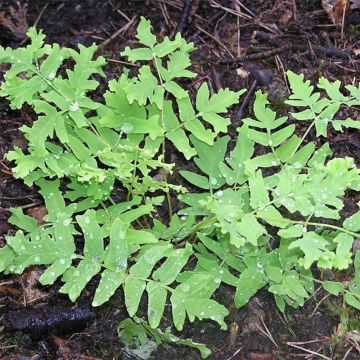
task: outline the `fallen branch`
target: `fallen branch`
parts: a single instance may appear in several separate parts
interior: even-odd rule
[[[312,51],[319,54],[325,55],[331,57],[336,57],[349,60],[351,55],[350,52],[340,50],[336,48],[332,47],[324,47],[319,45],[305,44],[297,44],[289,42],[287,45],[290,49],[298,51]],[[278,47],[283,47],[283,43],[279,37],[262,31],[255,31],[254,36],[254,40],[266,42]]]

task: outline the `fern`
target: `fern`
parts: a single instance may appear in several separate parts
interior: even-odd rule
[[[126,68],[118,78],[110,81],[102,101],[94,101],[91,95],[98,87],[106,61],[103,57],[95,57],[96,45],[75,50],[44,43],[44,35],[34,29],[29,30],[30,45],[15,50],[0,48],[0,62],[11,65],[1,86],[0,95],[8,99],[12,109],[20,109],[26,103],[33,109],[36,118],[31,127],[23,126],[21,130],[28,141],[26,153],[17,148],[7,154],[7,159],[15,162],[14,176],[23,179],[26,184],[38,186],[48,212],[41,227],[20,209],[12,209],[9,222],[19,229],[0,250],[0,272],[21,273],[29,266],[36,264],[45,267],[39,283],[49,286],[57,281],[63,284],[60,291],[75,301],[90,282],[96,286],[92,306],[100,306],[121,289],[130,318],[119,327],[128,347],[142,334],[138,346],[146,346],[146,333],[164,341],[175,341],[172,336],[157,330],[170,303],[173,325],[180,331],[187,320],[210,319],[225,329],[228,309],[216,299],[223,283],[233,288],[235,306],[241,308],[262,287],[272,293],[279,309],[284,312],[287,305],[299,308],[314,291],[314,281],[320,282],[329,293],[342,296],[347,304],[360,309],[359,255],[352,256],[352,246],[360,231],[359,211],[347,218],[340,216],[347,190],[360,191],[360,172],[351,158],[334,158],[326,138],[321,147],[307,138],[315,126],[316,136],[326,137],[329,130],[359,129],[358,120],[336,118],[341,107],[360,106],[359,87],[348,86],[344,95],[339,84],[320,79],[316,90],[304,76],[287,72],[292,92],[287,102],[291,107],[291,116],[278,117],[261,91],[256,93],[253,118],[245,118],[230,152],[230,138],[227,134],[230,120],[225,117],[229,107],[238,103],[243,90],[233,91],[225,89],[211,95],[207,83],[201,84],[193,99],[179,80],[195,78],[196,74],[190,70],[193,47],[178,34],[172,41],[166,37],[158,43],[148,20],[141,18],[136,36],[140,43],[136,49],[125,48],[122,55],[139,67],[133,77]],[[348,284],[314,279],[313,268],[348,269],[354,260],[355,278]],[[191,171],[167,162],[169,145],[194,165]],[[302,138],[295,134],[295,121],[311,121]],[[176,342],[196,347],[205,358],[210,353],[201,345],[177,338]],[[140,304],[146,296],[147,323],[137,318]],[[177,196],[182,206],[178,213],[172,214],[170,193]],[[166,196],[168,204],[168,223],[158,214]],[[172,172],[179,172],[185,181],[172,184],[167,180]],[[68,59],[75,65],[64,71]],[[82,239],[81,246],[75,246],[75,239]]]

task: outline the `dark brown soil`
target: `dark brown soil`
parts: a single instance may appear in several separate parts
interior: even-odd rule
[[[348,12],[343,27],[334,26],[321,6],[321,0],[268,0],[218,1],[194,0],[189,18],[184,24],[184,36],[195,43],[197,50],[193,57],[195,70],[199,73],[198,79],[206,79],[213,90],[226,86],[235,90],[242,88],[249,89],[255,78],[251,74],[245,78],[238,74],[257,66],[273,71],[272,81],[262,88],[269,92],[274,108],[280,113],[285,111],[284,98],[289,94],[284,79],[284,72],[290,69],[315,81],[323,75],[330,80],[341,80],[343,84],[358,83],[360,66],[360,10]],[[18,277],[0,276],[0,314],[4,329],[0,331],[0,359],[130,359],[117,335],[117,326],[126,316],[123,299],[119,293],[100,309],[91,309],[89,304],[92,289],[85,290],[76,305],[70,303],[68,299],[58,294],[55,287],[42,288],[32,285],[32,277],[37,275],[37,268]],[[210,359],[222,360],[320,359],[320,354],[327,359],[343,359],[346,352],[352,347],[346,359],[359,359],[355,344],[347,342],[343,331],[360,330],[360,313],[342,306],[338,299],[327,297],[320,289],[299,310],[287,309],[286,316],[280,313],[266,291],[262,291],[243,309],[231,313],[228,332],[221,331],[213,322],[197,322],[187,325],[183,333],[177,335],[207,344],[213,352]],[[10,6],[27,5],[26,23],[30,26],[35,23],[46,32],[48,43],[56,42],[67,47],[75,47],[79,44],[102,43],[135,16],[136,21],[124,34],[113,39],[100,51],[110,59],[107,69],[108,79],[116,77],[122,72],[120,52],[125,46],[133,44],[137,21],[141,15],[150,19],[158,37],[173,34],[181,18],[182,0],[140,0],[104,1],[88,0],[38,0],[26,1],[0,0],[0,10],[8,12]],[[4,159],[4,154],[15,145],[26,147],[26,143],[18,129],[23,124],[31,124],[33,114],[29,109],[9,112],[6,101],[0,99],[0,247],[4,245],[4,235],[14,230],[6,222],[9,215],[8,208],[20,206],[26,209],[37,208],[43,204],[35,188],[28,188],[11,176],[11,164]],[[330,145],[336,156],[351,156],[360,165],[360,132],[349,131],[341,134],[329,133]],[[154,359],[200,359],[198,352],[185,348],[160,345]],[[21,35],[21,19],[14,19],[17,30],[0,25],[0,42],[2,46],[20,47],[24,40]],[[14,333],[9,323],[11,316],[19,321],[27,314],[27,318],[37,323],[48,313],[46,327],[41,331],[33,331],[30,325]],[[231,308],[231,293],[225,286],[221,291],[222,302]],[[233,108],[231,134],[241,121],[237,115],[239,108]],[[360,196],[350,195],[346,208],[351,212]],[[77,322],[67,323],[71,314],[86,315]],[[268,33],[267,38],[255,36],[255,31]],[[195,79],[189,86],[192,92],[198,83]],[[359,119],[359,111],[355,109],[351,117]],[[231,13],[240,9],[242,15],[238,17]],[[231,60],[232,56],[242,57],[237,61]],[[305,130],[298,124],[298,133]],[[253,95],[246,113],[250,111]],[[318,276],[335,276],[331,273]]]

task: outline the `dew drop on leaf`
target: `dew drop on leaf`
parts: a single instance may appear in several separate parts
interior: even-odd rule
[[[76,102],[74,102],[70,104],[69,109],[70,111],[75,112],[79,109],[79,104]]]
[[[218,181],[217,180],[216,178],[212,177],[210,177],[210,182],[212,185],[216,185]]]
[[[48,76],[49,81],[50,80],[53,80],[55,78],[56,74],[53,70]]]

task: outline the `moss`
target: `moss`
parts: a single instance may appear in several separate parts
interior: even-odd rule
[[[349,25],[351,26],[349,26],[347,31],[348,35],[356,37],[360,35],[360,30],[358,26],[351,24]]]
[[[360,317],[358,311],[352,308],[347,309],[349,310],[349,314],[348,325],[348,330],[351,331],[357,330],[358,332],[360,329]]]

